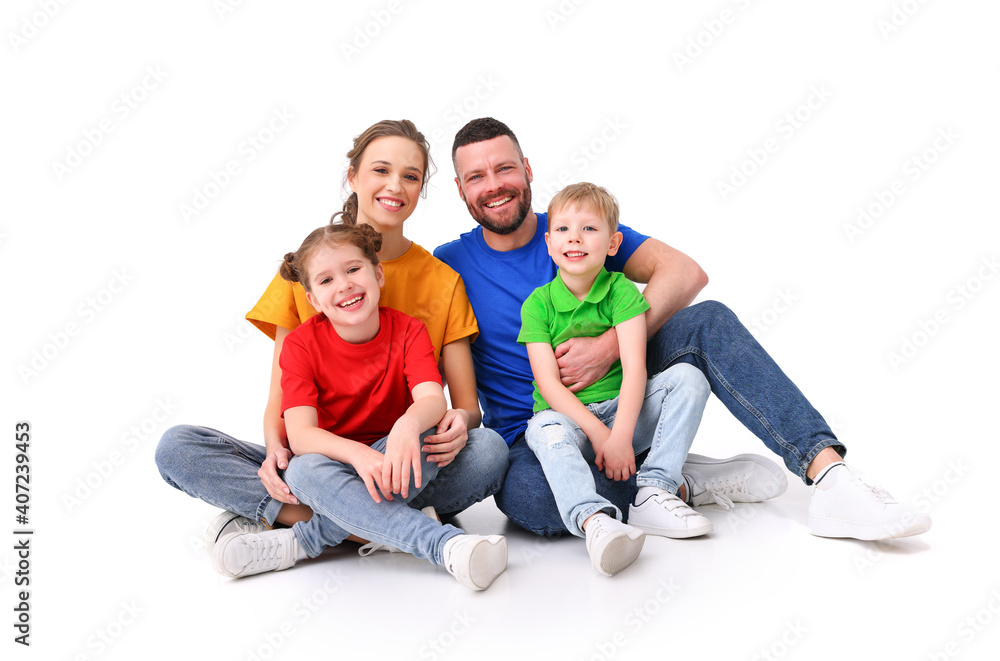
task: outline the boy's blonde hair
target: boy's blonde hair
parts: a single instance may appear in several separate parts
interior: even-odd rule
[[[604,188],[588,182],[583,182],[567,186],[556,194],[549,203],[547,212],[549,228],[551,228],[552,218],[557,212],[569,206],[575,205],[580,208],[588,207],[607,222],[612,234],[618,231],[619,207],[617,201],[613,195]]]

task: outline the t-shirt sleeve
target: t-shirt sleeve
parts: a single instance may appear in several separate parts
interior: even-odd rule
[[[247,320],[273,340],[275,339],[277,325],[294,331],[302,322],[296,307],[294,292],[294,284],[282,278],[280,274],[276,274],[261,297],[255,305],[246,315]]]
[[[622,272],[625,265],[636,249],[649,237],[634,230],[624,225],[619,225],[618,229],[623,235],[623,240],[616,254],[606,258],[605,265],[608,271],[615,272]]]
[[[282,416],[287,409],[298,406],[311,406],[318,409],[318,392],[313,365],[306,347],[298,334],[292,333],[285,338],[279,358],[279,363],[281,370],[282,402],[281,406]]]
[[[521,310],[521,328],[517,339],[518,343],[525,345],[529,343],[542,343],[551,344],[552,338],[548,323],[548,315],[544,299],[543,288],[538,288],[532,292],[522,305]]]
[[[448,314],[447,326],[442,344],[448,344],[468,336],[473,343],[479,332],[478,324],[461,277],[457,277]]]
[[[612,289],[610,293],[612,304],[612,324],[616,326],[621,323],[641,314],[648,310],[650,306],[635,284],[621,274],[613,274],[614,279]]]
[[[409,391],[421,383],[432,381],[438,384],[443,385],[434,356],[434,351],[428,331],[422,322],[414,318],[409,318],[406,335],[403,369],[407,387]]]

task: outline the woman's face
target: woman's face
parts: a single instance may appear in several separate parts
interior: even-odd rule
[[[362,153],[359,166],[349,171],[348,180],[352,190],[358,195],[358,222],[368,224],[381,232],[388,229],[400,227],[416,207],[423,181],[423,155],[417,144],[406,138],[395,136],[386,136],[373,140]]]

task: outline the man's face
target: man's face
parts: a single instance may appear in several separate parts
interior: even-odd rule
[[[455,160],[457,173],[456,180],[460,195],[465,202],[472,217],[485,229],[500,235],[511,234],[521,226],[531,208],[531,195],[530,184],[532,177],[530,166],[526,160],[521,157],[517,148],[508,136],[500,136],[489,140],[462,146],[456,151]]]

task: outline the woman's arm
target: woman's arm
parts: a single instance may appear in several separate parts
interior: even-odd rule
[[[281,401],[282,397],[281,380],[281,370],[279,364],[279,358],[285,337],[292,331],[280,326],[276,326],[271,375],[268,398],[264,415],[264,436],[266,452],[266,458],[258,472],[258,476],[272,498],[284,503],[299,504],[298,500],[279,476],[277,471],[286,469],[293,452],[289,450],[285,421],[281,416]]]
[[[428,461],[437,462],[438,466],[442,467],[450,463],[467,442],[468,430],[478,427],[482,422],[469,338],[465,337],[445,345],[442,349],[440,363],[442,375],[449,391],[452,408],[447,411],[438,425],[436,434],[425,437],[423,451],[429,454]]]

